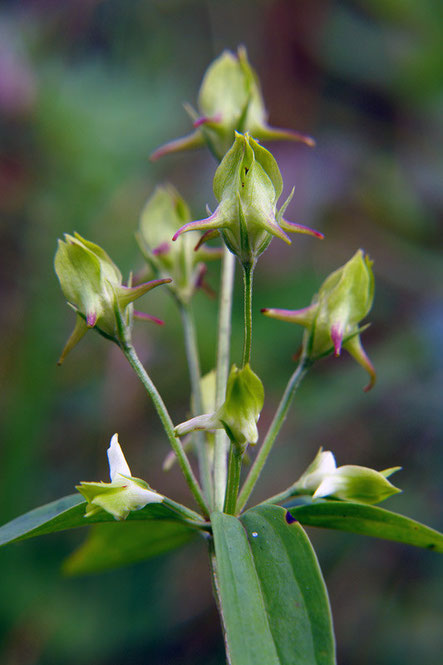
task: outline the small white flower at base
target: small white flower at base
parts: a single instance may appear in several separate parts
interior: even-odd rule
[[[312,498],[316,499],[328,497],[341,500],[372,504],[378,503],[401,491],[386,479],[390,476],[402,467],[393,467],[379,472],[373,469],[356,465],[346,465],[337,467],[334,455],[331,451],[324,451],[321,447],[315,458],[294,486],[302,493],[308,493],[313,492]]]
[[[117,520],[125,520],[131,511],[138,510],[151,503],[159,503],[165,500],[163,496],[151,490],[146,482],[140,479],[131,476],[131,472],[118,441],[118,435],[114,433],[107,452],[110,470],[111,483],[97,482],[81,482],[76,488],[84,497],[88,503],[84,517],[89,517],[103,510],[111,514]]]
[[[401,491],[401,490],[390,483],[386,476],[386,471],[392,473],[400,468],[399,467],[380,472],[370,468],[354,465],[345,465],[337,468],[333,473],[326,475],[316,490],[313,495],[313,499],[327,497],[331,497],[343,500],[352,501],[368,504],[376,504]]]

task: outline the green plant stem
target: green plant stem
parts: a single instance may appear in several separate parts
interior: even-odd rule
[[[312,362],[303,356],[291,377],[287,385],[284,393],[269,429],[253,464],[250,470],[240,493],[237,504],[237,513],[245,506],[254,487],[258,479],[276,438],[276,437],[282,426],[293,398],[302,380],[310,367]]]
[[[229,372],[232,298],[235,269],[235,257],[225,246],[224,250],[220,294],[218,324],[216,382],[216,410],[222,405],[225,399],[225,392]],[[229,440],[224,430],[219,429],[215,434],[214,459],[214,507],[218,510],[223,510],[227,478],[227,457],[229,445]]]
[[[272,496],[261,502],[257,505],[270,504],[277,504],[287,500],[294,497],[303,496],[312,496],[313,492],[305,489],[300,489],[293,485],[285,490],[277,494]]]
[[[181,517],[186,523],[197,528],[207,529],[208,523],[204,520],[200,514],[179,503],[174,501],[168,497],[164,497],[163,504],[168,507]]]
[[[230,449],[228,469],[228,474],[224,512],[230,514],[235,514],[236,510],[238,492],[239,488],[242,462],[242,453],[238,448],[238,447],[231,443]]]
[[[244,342],[242,364],[244,368],[246,364],[250,363],[252,340],[252,293],[254,266],[251,264],[243,264],[244,290]]]
[[[139,359],[135,350],[131,343],[126,340],[123,341],[120,335],[120,344],[124,354],[131,366],[134,370],[149,395],[160,418],[172,448],[176,455],[180,466],[190,489],[196,501],[202,510],[205,517],[209,516],[209,510],[198,482],[194,474],[188,458],[182,447],[181,443],[174,433],[174,426],[166,407],[159,393]]]
[[[203,413],[203,405],[201,389],[201,375],[196,332],[192,312],[189,305],[179,302],[179,306],[183,324],[186,354],[189,370],[192,394],[192,402],[193,416],[199,415]],[[194,436],[196,444],[201,483],[207,502],[211,505],[213,501],[213,492],[211,472],[205,434],[202,432],[195,432]]]

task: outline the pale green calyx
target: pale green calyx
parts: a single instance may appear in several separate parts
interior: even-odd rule
[[[117,520],[125,520],[131,511],[138,510],[151,503],[159,503],[163,501],[164,497],[151,489],[145,481],[132,477],[131,472],[118,441],[118,435],[114,434],[111,439],[110,446],[107,452],[110,470],[111,483],[97,482],[81,482],[76,488],[88,502],[86,508],[85,517],[89,517],[103,510],[109,513]]]
[[[215,196],[219,203],[214,213],[207,218],[185,224],[174,234],[174,240],[187,231],[219,232],[229,250],[236,255],[243,265],[254,265],[258,257],[268,246],[274,236],[290,244],[291,242],[287,232],[305,233],[322,238],[322,234],[302,225],[296,224],[282,218],[293,193],[278,211],[277,202],[283,190],[283,181],[276,161],[270,152],[249,135],[236,132],[234,143],[223,159],[215,174],[213,186]]]
[[[258,439],[257,423],[264,403],[264,391],[262,382],[247,363],[243,369],[233,365],[228,379],[225,400],[221,407],[215,412],[198,416],[178,425],[175,429],[176,435],[180,437],[194,430],[204,430],[225,429],[232,442],[244,451],[248,444],[255,444]]]
[[[95,328],[105,336],[114,340],[118,340],[117,314],[119,314],[127,327],[131,326],[133,310],[132,303],[141,296],[158,285],[169,282],[170,279],[155,280],[136,286],[123,286],[121,273],[105,251],[100,247],[75,233],[73,237],[66,233],[63,240],[59,240],[54,262],[55,270],[63,292],[68,302],[77,314],[76,326],[63,351],[59,363],[84,335],[89,328]]]
[[[398,471],[402,467],[393,467],[379,472],[373,469],[356,465],[346,465],[337,467],[333,453],[320,449],[315,459],[294,486],[299,494],[305,490],[313,493],[313,499],[329,497],[342,500],[371,504],[376,504],[401,491],[388,480],[389,476]]]
[[[372,306],[374,294],[374,279],[371,259],[359,249],[346,264],[331,274],[325,281],[309,307],[298,310],[268,309],[261,310],[265,315],[282,320],[297,323],[305,327],[307,331],[304,340],[304,354],[313,361],[319,358],[333,353],[339,357],[342,347],[349,352],[359,364],[367,370],[370,376],[370,383],[364,390],[369,390],[375,383],[375,371],[361,344],[359,323],[366,317]]]
[[[190,211],[185,201],[171,185],[157,187],[153,194],[147,201],[141,215],[137,237],[139,245],[152,272],[155,277],[171,277],[172,281],[169,287],[181,302],[188,302],[197,288],[203,286],[203,279],[206,268],[205,261],[217,259],[222,255],[221,249],[200,247],[195,251],[196,239],[191,236],[184,236],[177,242],[172,242],[172,238],[178,229],[185,224],[191,221]]]
[[[248,132],[259,140],[291,140],[300,141],[310,146],[316,145],[312,137],[290,130],[275,128],[268,125],[266,112],[258,78],[248,60],[246,50],[240,46],[236,54],[225,50],[209,67],[204,76],[198,96],[198,111],[187,105],[186,108],[194,123],[195,131],[188,136],[170,142],[156,150],[150,158],[154,160],[166,154],[202,146],[206,143],[217,158],[221,159],[231,145],[234,138],[234,131]]]

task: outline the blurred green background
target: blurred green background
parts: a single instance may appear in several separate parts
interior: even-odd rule
[[[204,151],[173,156],[151,165],[147,157],[160,143],[186,133],[190,127],[181,102],[194,103],[204,69],[223,50],[244,43],[261,78],[272,124],[308,132],[318,140],[315,150],[296,144],[271,145],[282,170],[286,193],[297,186],[287,217],[325,232],[324,242],[297,236],[289,249],[275,239],[259,264],[256,279],[253,365],[266,385],[266,401],[260,424],[262,432],[269,422],[287,380],[302,335],[295,326],[259,317],[259,307],[305,307],[325,276],[362,247],[375,259],[376,298],[364,344],[376,367],[379,381],[371,394],[361,392],[367,377],[348,357],[323,361],[304,382],[255,496],[258,500],[291,484],[322,446],[334,451],[338,461],[382,468],[399,464],[405,468],[394,480],[405,492],[389,501],[386,507],[441,528],[441,484],[443,295],[441,153],[443,5],[437,0],[317,0],[194,0],[26,0],[2,3],[0,11],[0,132],[1,446],[0,522],[72,491],[77,481],[107,477],[105,450],[112,434],[118,432],[135,475],[146,477],[158,490],[186,503],[190,497],[177,469],[164,476],[160,466],[169,449],[155,413],[119,352],[91,332],[58,369],[55,362],[74,323],[52,269],[57,236],[75,230],[106,248],[125,273],[143,266],[133,237],[142,205],[157,183],[171,180],[190,203],[196,219],[203,216],[205,203],[214,204],[211,186],[215,163]],[[0,662],[6,665],[221,665],[224,661],[218,618],[213,604],[205,546],[200,541],[164,558],[90,578],[71,579],[60,576],[60,563],[84,537],[84,532],[72,532],[12,546],[0,551]],[[433,553],[347,534],[310,530],[332,597],[340,665],[405,665],[438,663],[441,655],[441,564]],[[137,323],[135,343],[177,422],[186,416],[189,389],[177,314],[170,299],[155,291],[143,308],[167,321],[163,329]],[[212,369],[216,302],[199,293],[195,301],[204,370]],[[242,342],[241,289],[237,279],[232,358],[238,361]],[[208,281],[217,290],[217,266],[211,266]]]

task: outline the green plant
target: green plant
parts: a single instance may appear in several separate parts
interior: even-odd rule
[[[442,551],[443,537],[434,530],[374,505],[401,491],[388,480],[399,467],[379,471],[354,465],[337,466],[332,452],[320,450],[311,465],[291,486],[256,506],[245,509],[302,379],[321,358],[347,350],[370,375],[369,390],[375,382],[375,372],[361,344],[362,323],[372,307],[374,284],[371,260],[359,249],[346,264],[328,276],[308,307],[302,310],[264,309],[264,315],[303,325],[305,329],[301,353],[267,432],[260,443],[257,425],[265,398],[262,381],[252,369],[253,277],[260,257],[274,237],[290,244],[288,233],[304,233],[319,238],[322,234],[283,218],[290,199],[277,208],[283,186],[280,170],[273,156],[258,140],[290,138],[312,145],[310,137],[269,127],[257,78],[241,48],[236,56],[226,52],[211,65],[203,82],[199,99],[199,113],[189,109],[195,128],[190,136],[168,144],[154,153],[154,159],[171,151],[206,145],[219,162],[214,179],[214,193],[219,205],[207,218],[193,222],[186,204],[171,186],[157,189],[143,210],[137,239],[146,261],[146,283],[124,285],[120,271],[102,248],[75,234],[60,241],[54,265],[65,296],[76,317],[76,324],[62,354],[60,363],[90,328],[117,345],[128,360],[156,408],[174,455],[168,462],[177,461],[193,495],[198,511],[174,501],[132,475],[115,434],[108,450],[111,483],[81,481],[76,493],[25,514],[0,528],[0,545],[64,529],[93,525],[87,541],[65,564],[66,572],[81,573],[129,563],[178,546],[191,538],[204,536],[209,548],[217,602],[221,614],[229,662],[235,665],[262,663],[269,665],[325,665],[335,663],[335,647],[328,597],[319,566],[303,525],[321,526],[389,539]],[[191,419],[175,425],[162,398],[137,355],[131,335],[134,318],[154,318],[134,310],[133,302],[158,285],[170,291],[181,313],[192,388]],[[205,261],[222,258],[216,369],[202,378],[191,301],[202,280]],[[242,267],[244,283],[244,337],[241,364],[230,366],[230,315],[236,257]],[[242,485],[241,472],[246,452],[253,445],[259,450]],[[126,525],[146,521],[143,539]],[[205,245],[209,240],[222,238],[223,248]],[[109,523],[113,524],[113,548],[109,547]],[[198,474],[192,469],[191,455],[197,458]]]

